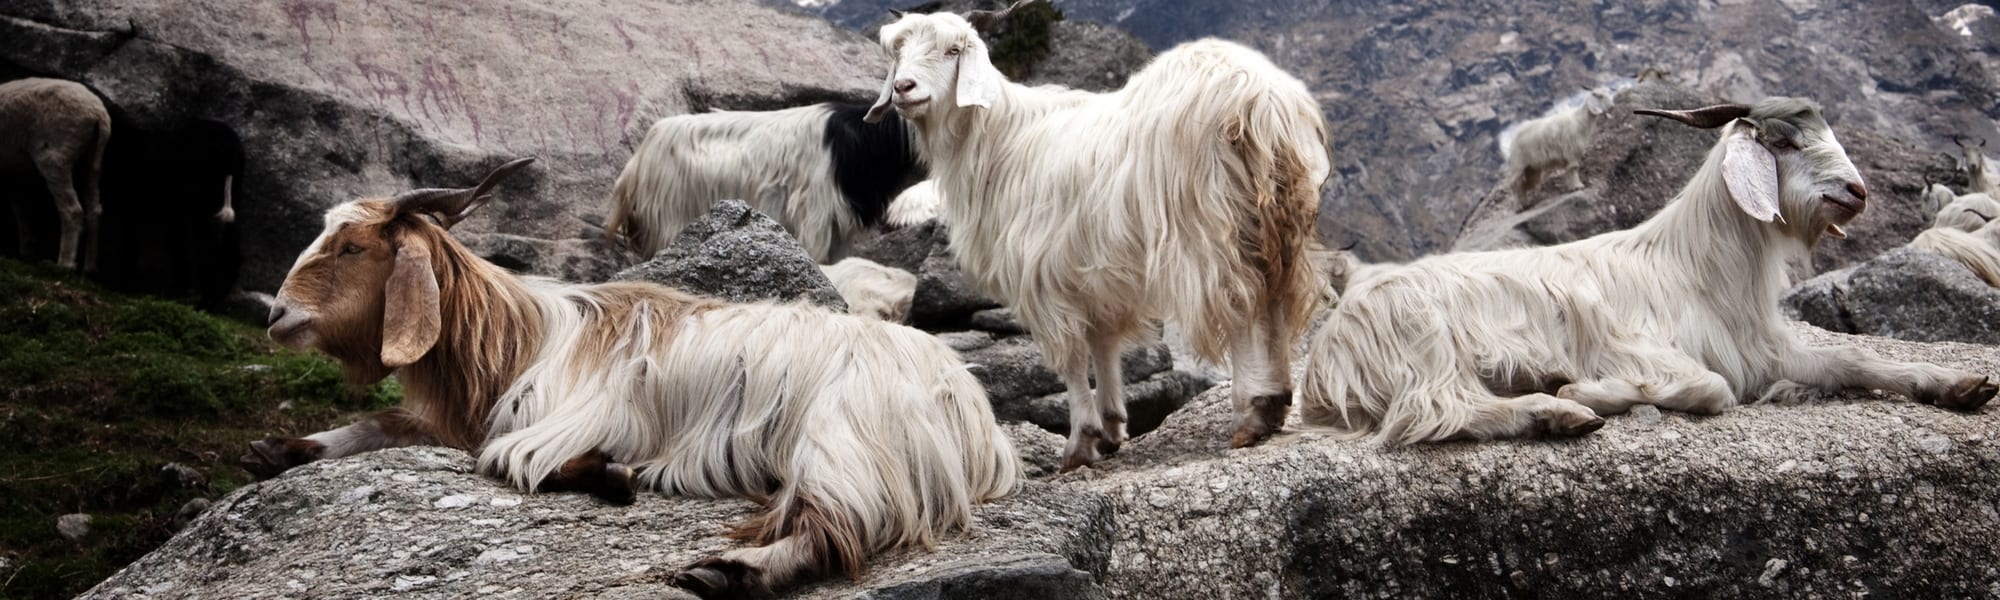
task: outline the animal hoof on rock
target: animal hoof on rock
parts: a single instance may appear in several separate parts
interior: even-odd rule
[[[1239,425],[1232,434],[1230,442],[1230,448],[1241,448],[1256,445],[1275,433],[1274,429],[1261,423],[1245,423]]]
[[[1602,428],[1605,423],[1604,419],[1593,414],[1587,417],[1583,415],[1563,413],[1553,416],[1543,421],[1546,431],[1552,435],[1562,437],[1580,437],[1594,432]]]
[[[706,600],[769,598],[771,593],[762,584],[759,570],[739,561],[716,557],[701,560],[675,576],[672,581],[673,585],[688,591]]]
[[[1966,378],[1941,394],[1923,394],[1918,397],[1919,401],[1952,410],[1969,412],[1977,410],[1982,407],[2000,391],[2000,386],[1996,386],[1988,377]]]
[[[594,490],[593,495],[610,504],[621,506],[632,505],[636,500],[636,474],[629,466],[618,463],[611,463],[605,467],[602,483]]]
[[[311,440],[270,437],[250,444],[250,452],[239,458],[238,462],[240,466],[261,480],[272,478],[293,467],[317,460],[325,446]]]

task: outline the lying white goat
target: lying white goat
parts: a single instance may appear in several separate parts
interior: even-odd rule
[[[1893,391],[1925,403],[1961,410],[1978,409],[1997,389],[1982,375],[1930,365],[1890,361],[1854,347],[1807,347],[1790,333],[1776,306],[1787,286],[1786,261],[1809,251],[1824,235],[1845,236],[1842,226],[1863,212],[1868,192],[1816,106],[1804,100],[1776,98],[1752,106],[1724,105],[1689,111],[1639,111],[1704,128],[1723,127],[1721,139],[1679,196],[1652,219],[1634,228],[1554,247],[1436,256],[1399,267],[1369,268],[1349,287],[1327,324],[1310,340],[1310,365],[1300,390],[1305,422],[1373,434],[1394,443],[1514,436],[1538,431],[1560,435],[1583,435],[1603,425],[1601,417],[1641,403],[1697,413],[1718,413],[1787,381],[1823,389],[1872,388]]]

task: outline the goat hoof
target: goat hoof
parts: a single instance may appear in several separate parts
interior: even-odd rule
[[[1231,435],[1230,448],[1235,449],[1256,445],[1275,433],[1274,429],[1261,423],[1243,423],[1238,426]]]
[[[1578,437],[1590,434],[1602,428],[1605,423],[1604,419],[1593,414],[1587,417],[1577,414],[1563,413],[1554,416],[1543,422],[1548,432],[1554,436],[1567,437]]]
[[[1919,398],[1920,401],[1951,410],[1968,412],[1977,410],[1982,407],[2000,391],[2000,387],[1992,383],[1989,378],[1981,377],[1975,379],[1969,378],[1947,390],[1940,395]]]
[[[1096,443],[1090,443],[1086,445],[1079,446],[1065,454],[1057,473],[1067,473],[1082,467],[1089,466],[1095,463],[1098,457],[1095,451]]]
[[[699,561],[675,576],[671,584],[688,591],[706,600],[769,598],[771,593],[762,585],[760,570],[736,560],[714,557]]]
[[[610,504],[620,506],[627,506],[636,502],[636,489],[635,473],[628,465],[612,463],[605,467],[601,484],[593,491],[593,495]]]
[[[237,459],[240,466],[261,480],[273,478],[291,468],[317,460],[325,446],[312,440],[271,437],[250,444],[250,452]]]

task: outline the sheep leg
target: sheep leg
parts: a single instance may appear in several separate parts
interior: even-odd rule
[[[1586,406],[1574,401],[1540,393],[1510,398],[1495,397],[1475,401],[1473,413],[1461,429],[1443,437],[1446,439],[1491,439],[1542,434],[1563,437],[1576,437],[1591,433],[1602,427],[1605,421]]]
[[[729,536],[763,545],[735,550],[694,563],[673,578],[672,584],[705,599],[738,598],[769,598],[773,592],[805,576],[841,571],[857,575],[865,566],[867,551],[862,532],[853,527],[859,516],[842,510],[836,504],[807,495],[790,502],[773,502],[770,508],[734,529]]]
[[[1563,386],[1555,393],[1557,397],[1576,401],[1588,407],[1600,416],[1620,414],[1636,404],[1650,404],[1674,410],[1698,414],[1717,414],[1735,406],[1738,400],[1726,379],[1682,353],[1668,350],[1619,353],[1617,360],[1625,364],[1640,366],[1650,372],[1637,377],[1615,377],[1574,382]]]
[[[1100,455],[1113,455],[1127,438],[1126,424],[1128,417],[1122,390],[1123,382],[1121,351],[1122,342],[1114,335],[1093,335],[1091,343],[1092,359],[1096,375],[1095,404],[1102,421],[1101,437],[1097,440],[1096,449]]]
[[[250,444],[250,452],[238,459],[241,466],[261,479],[273,477],[291,468],[319,460],[338,458],[375,450],[396,447],[435,444],[436,440],[428,425],[415,415],[401,408],[393,408],[370,415],[350,425],[300,438],[271,437]]]
[[[1881,389],[1904,395],[1917,402],[1960,411],[1974,411],[1987,404],[2000,390],[1987,376],[1928,364],[1895,361],[1882,358],[1871,351],[1851,346],[1797,348],[1782,365],[1784,379],[1830,391],[1844,389]]]
[[[635,472],[630,466],[615,461],[610,455],[598,449],[569,460],[543,480],[535,489],[539,492],[556,492],[573,491],[589,493],[613,505],[631,505],[636,499]]]
[[[73,185],[73,181],[67,165],[53,164],[53,160],[41,160],[38,166],[56,207],[61,228],[57,265],[65,269],[75,269],[77,265],[77,253],[80,236],[84,228],[84,211]]]
[[[1232,386],[1232,400],[1237,418],[1230,442],[1232,449],[1255,445],[1280,430],[1290,411],[1292,392],[1289,383],[1289,341],[1278,334],[1283,325],[1275,315],[1279,311],[1266,311],[1266,316],[1250,327],[1231,336],[1230,351]]]

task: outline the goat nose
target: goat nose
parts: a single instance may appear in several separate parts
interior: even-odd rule
[[[1850,182],[1845,185],[1847,191],[1851,194],[1858,200],[1866,201],[1868,194],[1864,185],[1858,182]]]
[[[274,325],[284,318],[288,310],[283,304],[278,304],[272,306],[268,314],[267,326]]]
[[[907,79],[898,79],[894,84],[895,91],[899,93],[907,93],[913,90],[917,85],[914,80],[905,78]]]

